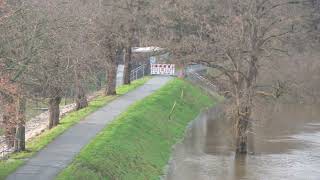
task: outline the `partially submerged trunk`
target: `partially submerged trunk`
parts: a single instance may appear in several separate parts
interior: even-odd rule
[[[25,149],[25,129],[26,119],[25,115],[26,107],[26,100],[24,97],[20,97],[18,98],[17,107],[17,123],[15,135],[14,146],[14,151],[17,152],[24,151]]]
[[[116,82],[117,70],[117,66],[116,62],[111,62],[113,63],[109,63],[109,65],[107,69],[107,86],[105,91],[105,95],[116,95]]]
[[[129,84],[131,83],[130,76],[131,72],[131,68],[132,52],[132,48],[130,47],[126,49],[125,57],[124,70],[124,84]]]
[[[243,89],[241,95],[240,94],[238,90],[236,93],[236,97],[235,106],[234,112],[235,112],[234,116],[235,122],[235,137],[236,153],[239,154],[247,154],[248,148],[248,139],[249,129],[251,121],[251,117],[253,105],[252,102],[253,92],[252,88],[247,88],[249,89]]]
[[[249,65],[249,69],[246,81],[244,88],[240,88],[243,87],[241,83],[237,83],[235,84],[236,94],[236,113],[235,117],[236,121],[236,153],[239,154],[247,154],[248,148],[248,140],[249,128],[251,125],[251,117],[253,105],[253,98],[255,93],[254,85],[256,82],[256,78],[258,74],[257,64],[258,60],[257,56],[252,55],[251,58]],[[237,82],[242,82],[240,81],[239,80],[239,76],[238,74],[237,81]]]
[[[57,97],[53,97],[49,99],[49,129],[50,129],[58,125],[59,123],[60,112],[60,108],[59,106],[61,102],[61,99],[63,99],[59,96],[55,96]]]
[[[246,154],[248,150],[248,130],[250,119],[251,118],[246,115],[242,115],[238,114],[238,116],[236,120],[236,153],[239,154]]]

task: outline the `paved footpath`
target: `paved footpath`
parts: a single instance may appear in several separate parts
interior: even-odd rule
[[[101,109],[90,115],[82,121],[77,124],[66,131],[65,133],[58,137],[46,147],[26,162],[26,164],[21,167],[7,178],[7,180],[50,180],[55,178],[58,174],[60,172],[70,164],[74,158],[86,144],[100,132],[105,126],[111,122],[131,105],[137,101],[142,99],[160,88],[168,82],[172,78],[168,77],[154,77],[145,84],[135,90],[132,91],[127,94],[120,97],[110,103]]]

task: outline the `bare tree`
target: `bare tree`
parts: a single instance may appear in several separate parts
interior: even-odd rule
[[[117,36],[117,37],[121,42],[123,47],[122,47],[125,53],[124,70],[124,84],[130,84],[130,80],[132,52],[133,47],[141,45],[140,40],[141,42],[142,36],[143,31],[146,24],[147,14],[147,10],[150,6],[150,1],[142,0],[121,0],[117,1],[109,2],[111,1],[105,1],[104,5],[105,9],[114,9],[112,14],[113,18],[117,19],[117,24],[116,28],[119,30]],[[119,48],[118,53],[122,52]]]
[[[110,7],[101,7],[100,2],[81,2],[70,0],[64,3],[56,2],[46,2],[34,0],[17,7],[12,8],[12,12],[1,8],[0,45],[0,98],[1,104],[4,108],[3,117],[6,128],[6,135],[9,147],[15,146],[16,151],[24,150],[25,121],[26,99],[40,98],[44,102],[48,103],[49,115],[49,129],[58,125],[60,120],[60,103],[69,91],[75,92],[77,109],[85,108],[88,104],[86,96],[87,88],[97,75],[96,68],[102,68],[103,66],[107,73],[107,87],[105,91],[107,95],[112,95],[116,94],[116,73],[117,67],[116,56],[125,48],[124,41],[125,31],[122,25],[117,23],[119,15],[116,11],[108,11]],[[12,16],[9,17],[7,12],[11,12]],[[100,7],[103,11],[98,11]]]
[[[254,106],[254,99],[259,96],[270,96],[277,98],[283,93],[286,86],[284,82],[279,81],[272,87],[272,91],[268,92],[258,84],[257,79],[261,68],[266,64],[271,63],[275,57],[287,54],[290,40],[301,30],[300,22],[302,18],[303,14],[295,13],[295,10],[302,7],[299,1],[293,1],[283,0],[279,1],[265,0],[253,0],[201,1],[186,0],[184,1],[166,1],[162,8],[163,9],[170,12],[165,19],[160,13],[159,20],[167,29],[171,29],[172,36],[167,38],[171,48],[177,57],[187,62],[194,62],[203,64],[218,72],[217,74],[227,82],[227,86],[226,93],[231,97],[232,105],[229,110],[229,115],[234,121],[235,127],[236,153],[247,153],[247,142],[249,126],[252,122],[251,116]]]
[[[119,21],[119,13],[117,8],[113,8],[114,6],[107,1],[103,1],[103,3],[99,6],[98,13],[95,19],[95,27],[97,27],[96,38],[100,48],[100,59],[104,61],[103,63],[106,68],[106,73],[107,85],[105,91],[105,95],[116,95],[116,86],[117,64],[118,66],[117,58],[123,51],[125,45],[123,37],[125,29],[123,25]]]
[[[37,48],[35,41],[37,34],[38,24],[33,15],[27,8],[19,7],[12,7],[12,12],[10,16],[3,20],[0,29],[1,33],[0,37],[1,45],[0,62],[1,70],[0,77],[1,81],[0,86],[1,95],[1,100],[4,104],[4,111],[3,120],[6,131],[5,132],[8,147],[15,146],[15,151],[20,151],[25,149],[25,139],[24,135],[25,127],[25,120],[26,96],[28,96],[27,90],[28,86],[25,82],[26,74],[24,73],[28,70],[29,66],[32,62],[32,58]]]
[[[92,2],[86,2],[80,3],[77,1],[70,1],[65,8],[69,18],[67,28],[66,26],[67,31],[64,32],[62,36],[65,38],[66,42],[65,46],[67,47],[65,54],[70,63],[71,68],[73,72],[73,84],[75,89],[76,109],[78,110],[88,106],[88,103],[86,95],[87,90],[86,87],[87,82],[95,78],[91,78],[94,74],[94,68],[97,68],[93,65],[98,61],[96,55],[98,50],[98,46],[95,40],[95,31],[93,27],[93,19],[96,15],[94,9],[97,8],[96,3]]]

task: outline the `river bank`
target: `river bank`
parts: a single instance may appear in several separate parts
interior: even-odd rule
[[[178,142],[184,135],[187,125],[199,114],[202,109],[214,105],[216,101],[198,88],[185,81],[176,79],[167,84],[167,85],[152,95],[142,100],[131,107],[115,121],[107,127],[88,145],[84,148],[73,162],[57,179],[73,180],[96,179],[124,179],[128,180],[149,179],[157,179],[163,175],[164,168],[168,162],[172,151],[172,146]]]

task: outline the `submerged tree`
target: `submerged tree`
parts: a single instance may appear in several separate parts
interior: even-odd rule
[[[279,81],[270,88],[266,89],[259,86],[257,79],[259,75],[263,76],[260,70],[266,64],[270,64],[275,57],[287,54],[289,50],[290,40],[302,30],[301,20],[303,16],[298,9],[302,7],[299,1],[280,0],[228,0],[224,1],[220,0],[213,1],[201,0],[202,1],[185,0],[183,1],[167,1],[163,8],[166,14],[165,19],[160,13],[159,16],[166,29],[171,29],[172,36],[167,39],[173,51],[178,58],[182,58],[187,62],[194,62],[203,64],[217,72],[220,78],[223,78],[228,83],[225,91],[231,98],[232,105],[229,110],[229,116],[234,120],[235,130],[235,147],[237,153],[247,153],[248,135],[249,128],[252,122],[251,116],[254,106],[254,99],[259,96],[269,96],[277,98],[284,92],[286,86],[284,82]]]

